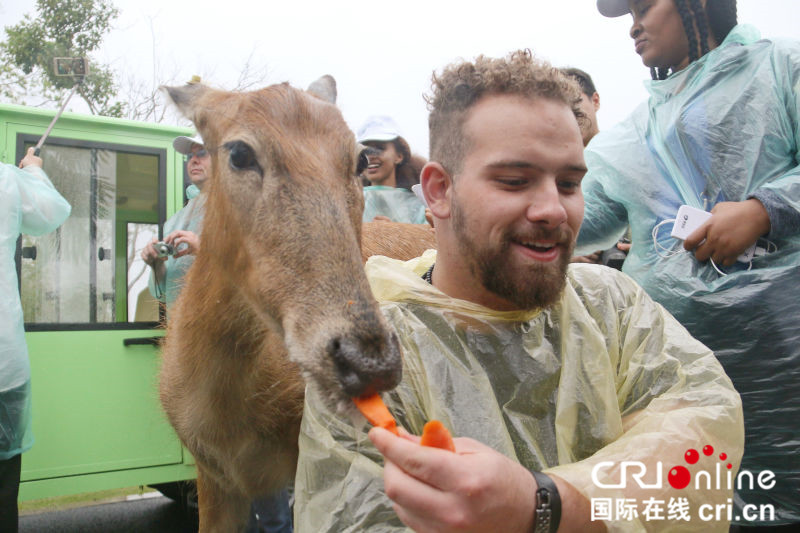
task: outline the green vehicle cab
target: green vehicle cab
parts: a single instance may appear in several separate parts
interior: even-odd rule
[[[146,289],[149,271],[140,257],[140,249],[155,236],[159,236],[164,220],[183,206],[185,174],[183,157],[172,148],[173,137],[192,133],[185,128],[68,113],[62,114],[40,152],[46,173],[72,207],[72,214],[56,232],[40,237],[22,236],[17,243],[16,261],[32,374],[34,447],[22,456],[20,501],[140,485],[177,486],[196,477],[194,463],[167,421],[158,400],[157,375],[160,362],[158,338],[163,336],[159,306]],[[56,112],[0,103],[0,156],[3,162],[17,164],[29,146],[35,146]]]

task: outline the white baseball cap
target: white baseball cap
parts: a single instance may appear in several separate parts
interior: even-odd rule
[[[359,129],[357,133],[357,142],[361,143],[371,141],[386,142],[391,141],[401,136],[397,125],[391,117],[387,116],[371,116],[366,121]]]
[[[173,141],[173,146],[176,151],[182,154],[187,155],[192,153],[191,147],[196,144],[204,147],[204,142],[202,138],[199,134],[197,134],[192,137],[184,136],[180,136],[176,137]]]
[[[628,0],[597,0],[597,6],[598,10],[603,16],[612,18],[622,16],[628,14],[630,11]]]

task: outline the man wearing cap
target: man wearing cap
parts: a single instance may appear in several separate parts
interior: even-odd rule
[[[363,176],[372,184],[364,188],[365,204],[363,220],[369,222],[376,218],[408,223],[425,223],[425,206],[411,191],[411,187],[419,182],[419,172],[426,161],[417,156],[412,156],[409,145],[401,135],[395,122],[389,116],[372,116],[359,129],[357,137],[358,142],[368,147],[368,165]]]
[[[192,184],[185,190],[190,202],[166,221],[164,227],[164,242],[172,247],[174,254],[160,257],[155,245],[159,241],[155,237],[142,252],[142,259],[152,268],[149,285],[151,293],[170,307],[177,297],[181,286],[181,280],[193,262],[200,245],[199,233],[203,217],[206,196],[202,193],[210,173],[211,160],[200,135],[194,137],[180,136],[174,139],[173,146],[177,152],[187,156],[187,170]]]

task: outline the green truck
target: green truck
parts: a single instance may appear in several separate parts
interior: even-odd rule
[[[192,456],[184,449],[166,419],[158,401],[157,376],[160,359],[158,340],[163,334],[159,307],[146,290],[149,272],[138,254],[144,244],[160,233],[164,220],[184,204],[184,158],[171,147],[174,136],[192,133],[188,129],[141,122],[67,113],[61,116],[41,150],[45,171],[73,208],[70,217],[57,231],[42,237],[21,236],[15,256],[32,371],[34,448],[23,455],[20,500],[26,500],[139,485],[157,485],[167,492],[196,476]],[[28,147],[35,145],[56,113],[29,107],[0,104],[0,156],[5,163],[18,163]]]

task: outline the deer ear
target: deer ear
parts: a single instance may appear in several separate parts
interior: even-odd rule
[[[324,75],[309,85],[307,92],[320,99],[328,102],[334,104],[336,103],[337,94],[336,81],[331,75]]]
[[[170,86],[161,86],[160,88],[166,91],[173,102],[183,115],[194,122],[195,120],[195,114],[194,109],[198,101],[206,92],[210,90],[207,86],[200,83],[189,83],[183,86],[174,87]]]

